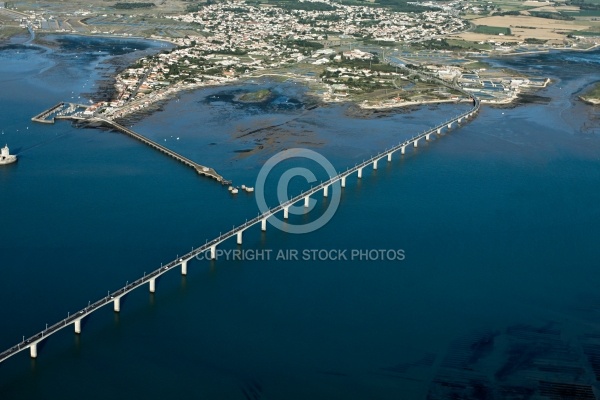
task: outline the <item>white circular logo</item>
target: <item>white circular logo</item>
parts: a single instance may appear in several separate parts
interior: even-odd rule
[[[265,184],[268,176],[275,166],[287,160],[296,158],[312,160],[325,170],[328,176],[326,182],[338,175],[332,164],[322,155],[312,150],[301,148],[292,148],[278,153],[269,159],[263,166],[258,175],[256,183],[256,202],[262,214],[270,210],[265,198]],[[282,211],[272,215],[268,220],[271,225],[285,232],[297,234],[310,233],[324,226],[334,215],[340,202],[341,194],[340,181],[327,184],[320,184],[321,188],[311,196],[322,196],[325,189],[330,200],[325,211],[316,219],[307,223],[295,224],[285,219]],[[291,180],[296,177],[302,177],[309,183],[316,183],[317,179],[314,173],[306,167],[293,167],[286,170],[279,178],[276,186],[278,205],[285,203],[285,207],[290,215],[301,215],[309,212],[314,209],[317,202],[314,198],[310,199],[307,208],[304,202],[306,197],[311,195],[299,196],[293,204],[288,202],[289,198],[288,189]]]

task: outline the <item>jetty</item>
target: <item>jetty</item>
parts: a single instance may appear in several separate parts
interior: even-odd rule
[[[80,121],[86,118],[81,114],[87,107],[86,105],[66,102],[61,102],[30,119],[34,122],[49,124],[54,124],[56,119],[63,119],[76,120]]]
[[[160,152],[167,155],[189,167],[193,168],[199,174],[214,179],[224,185],[229,185],[231,182],[225,179],[212,168],[199,164],[150,139],[114,121],[105,118],[95,117],[87,120],[90,122],[98,122],[132,137]]]
[[[86,115],[87,106],[75,103],[61,102],[30,119],[34,122],[49,124],[54,124],[56,120],[70,120],[76,122],[84,122],[95,123],[123,133],[138,140],[154,149],[159,151],[182,163],[187,166],[192,168],[200,175],[214,179],[223,185],[230,185],[231,181],[227,180],[212,168],[199,164],[156,142],[114,121],[106,118],[96,116],[92,113]]]

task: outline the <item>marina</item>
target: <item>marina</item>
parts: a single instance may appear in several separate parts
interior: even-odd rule
[[[83,113],[87,106],[80,104],[64,102],[60,102],[54,106],[42,112],[30,119],[34,122],[49,124],[54,124],[56,119],[71,120],[84,120],[85,118]]]

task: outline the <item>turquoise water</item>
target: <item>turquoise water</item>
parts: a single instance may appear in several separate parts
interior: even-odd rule
[[[243,249],[403,249],[405,261],[194,261],[186,278],[173,271],[159,280],[154,296],[142,288],[124,298],[118,315],[106,307],[85,320],[80,337],[66,329],[41,345],[35,362],[22,352],[0,365],[0,399],[59,398],[215,398],[248,399],[450,398],[452,393],[467,398],[505,398],[509,387],[532,396],[554,381],[596,386],[590,355],[598,333],[597,244],[600,222],[600,151],[598,110],[579,103],[573,95],[598,77],[599,54],[556,54],[497,61],[532,74],[552,77],[555,83],[540,93],[548,102],[509,109],[483,108],[476,120],[434,141],[365,173],[361,182],[350,178],[334,218],[320,230],[306,235],[289,235],[270,226],[265,234],[256,226],[245,233]],[[2,232],[0,244],[0,347],[6,348],[114,290],[259,212],[252,195],[232,196],[218,184],[120,134],[92,129],[76,129],[66,122],[44,127],[28,121],[38,111],[76,94],[89,92],[100,61],[93,46],[106,46],[111,41],[75,48],[69,45],[50,53],[18,46],[0,51],[0,127],[5,142],[21,156],[17,164],[0,170]],[[232,88],[213,88],[185,94],[133,125],[136,130],[216,170],[237,184],[253,184],[262,164],[274,153],[290,147],[306,147],[322,153],[340,170],[466,109],[468,105],[449,105],[367,117],[357,117],[349,107],[334,105],[305,112],[294,105],[308,101],[306,90],[292,82],[257,81]],[[277,94],[273,103],[262,105],[238,104],[229,97],[233,92],[267,87]],[[297,192],[307,186],[297,179],[290,189]],[[317,195],[317,211],[328,203]],[[237,248],[233,239],[220,248]],[[465,384],[449,390],[448,382]]]

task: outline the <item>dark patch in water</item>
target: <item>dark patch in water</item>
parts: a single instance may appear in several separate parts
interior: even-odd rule
[[[248,400],[258,400],[262,398],[262,394],[263,390],[262,385],[256,380],[252,380],[241,385],[240,386],[245,398]]]
[[[205,99],[199,102],[216,105],[221,104],[229,104],[237,108],[247,110],[251,110],[255,113],[266,113],[276,111],[296,110],[304,107],[304,102],[295,98],[290,98],[282,94],[277,93],[276,89],[271,88],[271,95],[260,101],[246,101],[240,100],[240,97],[248,92],[240,89],[225,91],[207,96]]]

